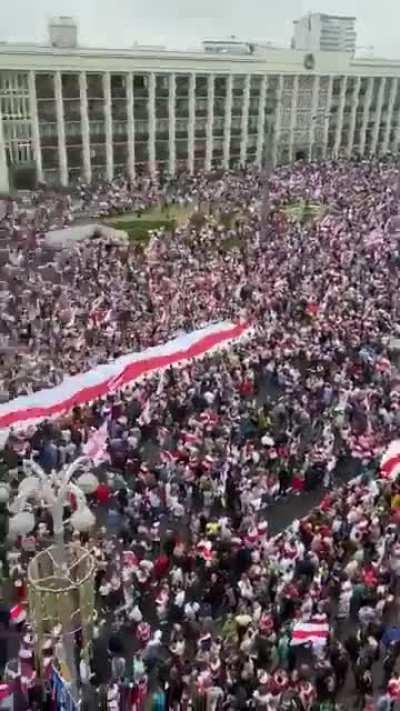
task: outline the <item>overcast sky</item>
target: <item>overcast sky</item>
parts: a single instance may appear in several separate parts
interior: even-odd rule
[[[374,55],[400,58],[400,0],[147,0],[56,0],[0,0],[0,40],[46,42],[48,18],[52,15],[72,15],[79,21],[79,41],[81,45],[111,47],[131,47],[135,41],[144,44],[161,44],[171,48],[188,48],[198,46],[204,38],[222,39],[232,34],[247,40],[270,40],[281,46],[288,46],[292,32],[292,20],[309,10],[358,16],[358,46],[374,47]]]

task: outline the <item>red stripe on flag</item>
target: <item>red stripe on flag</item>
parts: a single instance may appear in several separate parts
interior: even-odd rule
[[[309,631],[297,630],[292,632],[292,639],[305,639],[320,638],[324,638],[328,637],[329,631],[327,630],[318,630]]]
[[[381,467],[381,475],[385,478],[390,478],[392,473],[392,472],[396,466],[400,465],[400,454],[397,454],[386,461]]]

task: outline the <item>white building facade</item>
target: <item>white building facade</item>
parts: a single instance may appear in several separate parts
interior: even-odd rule
[[[294,22],[294,27],[293,48],[298,50],[350,52],[354,54],[356,47],[356,32],[355,28],[356,18],[351,16],[340,16],[321,13],[310,13]]]
[[[0,51],[0,190],[6,190],[9,178],[20,165],[34,164],[38,181],[67,186],[80,179],[89,182],[126,173],[131,177],[144,173],[193,171],[262,164],[266,152],[276,165],[286,163],[300,157],[311,160],[340,156],[398,153],[400,140],[400,62],[352,58],[349,54],[270,49],[261,56],[214,56],[206,53],[150,52],[72,49],[2,45]]]

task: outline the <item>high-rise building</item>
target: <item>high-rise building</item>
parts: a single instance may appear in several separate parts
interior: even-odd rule
[[[294,22],[294,35],[292,45],[294,49],[309,51],[328,51],[349,52],[354,53],[356,48],[356,35],[355,26],[356,18],[349,16],[340,16],[321,13],[311,13]]]
[[[400,147],[400,61],[353,57],[349,53],[267,49],[260,55],[213,54],[202,51],[192,52],[88,49],[0,44],[0,191],[22,170],[34,167],[38,180],[67,186],[81,177],[86,183],[101,178],[111,179],[124,171],[128,174],[208,170],[215,167],[233,168],[242,165],[261,165],[265,155],[275,164],[289,163],[299,157],[315,160],[343,155],[384,155],[389,151],[397,153]]]

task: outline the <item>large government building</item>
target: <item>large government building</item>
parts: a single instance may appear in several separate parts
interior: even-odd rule
[[[266,155],[276,164],[283,164],[301,157],[309,160],[342,155],[371,155],[398,151],[400,142],[400,61],[355,58],[348,53],[334,52],[309,53],[299,50],[266,48],[260,55],[251,47],[248,54],[181,52],[152,49],[113,50],[0,43],[0,191],[7,190],[29,166],[38,181],[66,186],[81,178],[86,182],[127,172],[131,176],[140,173],[192,171],[220,166],[233,167],[262,163]]]

